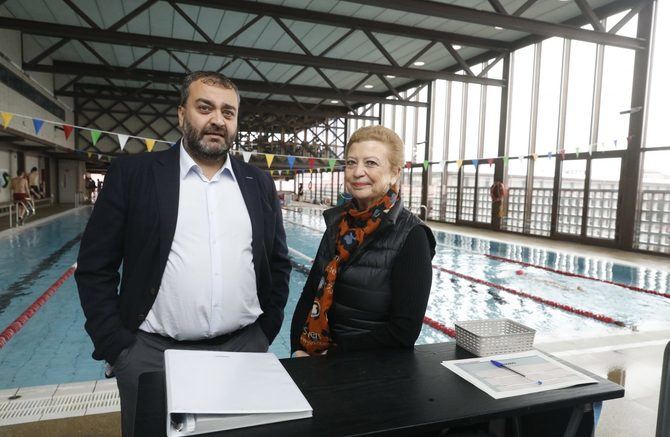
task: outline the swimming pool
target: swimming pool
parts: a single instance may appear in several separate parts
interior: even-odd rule
[[[642,330],[670,328],[670,287],[670,273],[594,259],[435,231],[438,243],[437,254],[433,261],[433,285],[427,313],[429,319],[448,326],[459,320],[506,317],[523,323],[537,330],[537,341],[579,337],[591,337]],[[83,328],[84,320],[79,303],[74,279],[70,278],[0,351],[0,389],[91,380],[104,378],[102,364],[91,359],[92,345]],[[5,328],[76,261],[80,237],[90,213],[89,209],[81,209],[36,227],[27,229],[0,240],[0,330]],[[284,216],[288,242],[294,262],[308,266],[318,246],[324,227],[320,212],[285,209]],[[288,357],[290,320],[306,276],[295,268],[290,283],[290,293],[283,326],[270,350],[280,357]],[[429,343],[451,340],[447,334],[425,324],[418,342]]]

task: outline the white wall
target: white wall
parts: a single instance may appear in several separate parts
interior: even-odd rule
[[[83,176],[85,172],[85,164],[83,161],[65,160],[58,160],[58,203],[74,203],[76,193],[83,191]]]
[[[10,151],[4,150],[0,150],[0,203],[4,203],[10,201],[10,186],[9,181],[14,175],[11,168],[11,155]],[[7,179],[5,179],[4,174],[7,173]]]

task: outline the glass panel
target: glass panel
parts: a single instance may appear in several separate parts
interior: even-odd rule
[[[559,191],[559,202],[557,222],[557,232],[566,234],[577,235],[581,235],[584,190],[586,162],[585,160],[570,160],[561,162],[561,177]]]
[[[589,194],[587,214],[587,225],[586,236],[595,238],[610,239],[615,238],[619,183],[621,167],[621,158],[617,158],[595,159],[591,161],[591,168]]]
[[[474,159],[478,158],[479,148],[479,135],[481,96],[482,86],[475,84],[467,84],[468,99],[467,104],[466,136],[465,139],[465,150],[464,159]]]
[[[535,151],[540,155],[556,151],[560,103],[561,81],[563,46],[564,40],[560,38],[551,38],[542,42],[537,120],[536,142]]]
[[[478,165],[478,171],[477,206],[476,221],[482,223],[490,223],[492,211],[491,212],[492,204],[490,193],[490,188],[493,183],[494,168],[486,163]]]
[[[448,156],[447,160],[455,160],[460,158],[461,121],[462,113],[462,98],[463,84],[459,82],[451,82],[451,95],[449,137]]]
[[[416,213],[420,212],[421,199],[422,195],[422,180],[423,167],[413,167],[412,178],[411,203],[412,212]]]
[[[588,150],[593,102],[593,92],[595,68],[596,44],[573,40],[571,42],[570,63],[567,96],[567,105],[564,143],[563,148],[568,152],[574,152],[578,148],[582,151]]]
[[[638,210],[636,216],[636,230],[634,247],[638,249],[666,253],[670,253],[670,168],[667,163],[670,162],[670,150],[646,152],[642,154],[643,166],[639,197]]]
[[[629,114],[621,114],[621,112],[630,109],[631,100],[634,60],[635,51],[614,47],[606,47],[604,55],[604,69],[598,131],[598,150],[627,149],[627,141],[629,121]]]
[[[668,111],[667,106],[670,99],[670,57],[666,54],[670,53],[670,2],[666,1],[656,2],[655,33],[653,37],[653,51],[650,62],[651,66],[650,87],[648,98],[646,138],[643,147],[660,147],[668,145]]]
[[[498,156],[498,148],[500,121],[501,89],[500,87],[492,86],[486,86],[485,126],[483,152],[483,158],[492,158]]]
[[[459,219],[465,221],[473,221],[475,193],[475,168],[471,165],[463,165],[462,169],[461,198]]]
[[[445,209],[443,215],[445,221],[452,223],[456,221],[457,201],[458,168],[456,163],[451,163],[446,166],[447,174],[445,187],[443,188],[442,197],[442,202],[441,207]]]
[[[507,146],[508,156],[514,156],[527,155],[529,148],[529,134],[531,102],[533,70],[534,54],[534,45],[530,45],[513,53],[512,74],[511,103],[510,110],[509,143]]]
[[[411,178],[410,169],[406,168],[403,168],[403,172],[401,184],[400,196],[403,201],[403,204],[406,208],[411,209]]]
[[[529,233],[537,235],[549,236],[551,227],[551,219],[555,165],[555,160],[547,158],[540,158],[534,162],[534,172],[532,192],[532,198],[530,222]]]
[[[527,174],[527,160],[514,159],[510,159],[508,163],[508,172],[507,185],[509,189],[508,197],[505,203],[503,210],[504,215],[502,223],[502,227],[507,230],[517,232],[523,232],[523,219],[525,207],[526,176]]]
[[[444,217],[439,214],[442,209],[441,204],[442,177],[443,175],[442,168],[443,168],[441,164],[434,164],[429,166],[429,178],[427,198],[427,217],[432,220],[442,220]]]
[[[446,126],[447,104],[447,82],[443,80],[438,80],[434,82],[434,101],[432,102],[433,120],[431,142],[431,161],[440,161],[444,160],[444,147],[446,142],[447,124]]]

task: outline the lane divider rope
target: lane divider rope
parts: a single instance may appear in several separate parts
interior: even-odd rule
[[[626,323],[608,316],[573,307],[569,305],[563,304],[501,285],[462,274],[452,270],[447,269],[433,264],[433,268],[443,271],[470,281],[485,285],[514,294],[518,296],[528,298],[537,302],[568,312],[600,321],[606,323],[622,327],[627,327]],[[290,223],[305,227],[312,230],[324,232],[315,228],[294,221],[286,220]]]
[[[22,328],[36,313],[55,293],[60,287],[76,270],[76,263],[69,268],[68,268],[62,276],[55,282],[39,297],[16,319],[1,332],[0,333],[0,348],[4,347],[11,338],[22,329]]]
[[[483,254],[487,257],[498,261],[522,265],[528,267],[532,267],[571,277],[575,277],[583,279],[588,279],[621,287],[635,291],[654,295],[667,298],[670,298],[670,294],[625,284],[617,282],[565,271],[517,260],[507,258],[489,254]]]
[[[522,297],[527,298],[542,304],[568,312],[597,320],[601,322],[622,327],[628,327],[625,323],[608,316],[577,308],[564,304],[553,301],[537,296],[488,281],[480,279],[451,270],[437,265],[433,265],[434,268],[469,281],[481,284],[501,290]]]
[[[666,293],[613,281],[608,280],[566,271],[531,263],[490,254],[483,253],[467,249],[460,246],[447,244],[438,242],[437,245],[460,250],[475,254],[484,256],[498,261],[518,264],[523,266],[536,268],[571,277],[591,280],[617,286],[635,291],[658,296],[666,298],[670,298],[670,293]],[[284,220],[290,223],[305,227],[309,229],[321,232],[321,230],[290,220]],[[292,212],[301,213],[300,211],[283,208]]]

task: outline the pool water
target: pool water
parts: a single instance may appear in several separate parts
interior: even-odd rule
[[[670,299],[587,278],[567,276],[558,272],[573,273],[670,295],[670,272],[618,264],[605,260],[588,258],[435,231],[438,247],[433,263],[433,284],[426,316],[449,327],[457,320],[507,317],[537,330],[537,341],[582,337],[591,337],[642,330],[664,329],[670,327]],[[83,327],[84,321],[74,280],[70,277],[51,298],[0,351],[0,389],[103,379],[103,365],[91,358],[92,344]],[[12,322],[76,261],[80,238],[90,213],[90,209],[80,209],[35,227],[25,229],[0,240],[0,331]],[[319,213],[286,209],[284,215],[288,243],[293,261],[309,268],[309,258],[314,256],[325,227]],[[269,349],[281,358],[289,356],[291,316],[307,276],[295,268],[290,278],[290,293],[281,332]],[[626,326],[617,326],[538,302],[526,296],[533,296],[576,309],[606,316],[621,322]],[[425,324],[418,343],[450,341],[451,337]],[[505,290],[521,292],[523,297]],[[551,268],[560,272],[549,271],[540,267]],[[494,255],[505,260],[490,258]],[[533,265],[520,265],[518,261]]]

